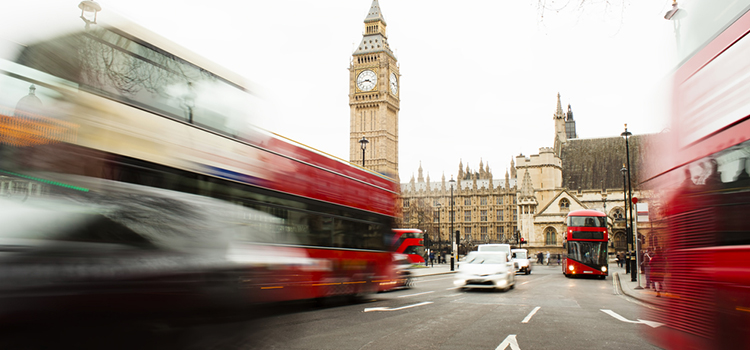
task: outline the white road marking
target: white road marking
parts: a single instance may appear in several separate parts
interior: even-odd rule
[[[452,277],[439,278],[435,279],[423,280],[415,280],[415,282],[420,282],[418,283],[425,282],[429,282],[442,280],[449,279],[454,279],[454,277],[450,276]]]
[[[446,290],[453,290],[461,288],[459,287],[453,287],[449,288],[446,288]]]
[[[511,350],[521,350],[516,339],[516,334],[512,334],[507,336],[503,341],[495,350],[503,350],[507,349],[508,346],[510,346]]]
[[[453,294],[445,296],[446,297],[450,297],[459,296],[463,295],[463,293],[456,293],[458,294]]]
[[[423,302],[417,304],[409,305],[396,308],[381,307],[371,308],[366,308],[365,307],[364,312],[380,311],[397,311],[401,310],[430,304],[434,303],[432,302]]]
[[[528,323],[530,320],[540,308],[538,305],[537,307],[532,310],[523,320],[522,323]]]
[[[629,320],[611,310],[605,309],[600,309],[601,311],[606,313],[615,318],[623,322],[637,324],[644,324],[649,326],[653,328],[654,328],[664,325],[658,322],[650,321],[639,319],[636,321]]]
[[[414,296],[427,294],[432,293],[434,293],[434,291],[427,291],[429,292],[425,292],[419,293],[406,295],[398,296],[398,298],[402,298]]]

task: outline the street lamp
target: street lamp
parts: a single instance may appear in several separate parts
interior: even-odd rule
[[[361,140],[359,140],[360,145],[361,143],[362,155],[362,167],[365,167],[365,152],[367,145],[370,142],[363,136]]]
[[[80,2],[78,6],[81,10],[81,14],[80,18],[85,22],[85,29],[89,30],[90,24],[97,24],[96,20],[97,14],[101,10],[101,6],[94,1],[86,0]]]
[[[451,271],[454,271],[455,245],[456,245],[455,240],[453,221],[454,221],[454,213],[453,202],[454,204],[453,195],[453,189],[456,182],[451,175],[451,180],[449,180],[449,184],[451,189],[450,206],[451,236],[454,239],[451,239],[451,262],[450,260]]]
[[[627,193],[626,178],[627,169],[624,163],[621,170],[623,178],[623,189],[625,212],[625,217],[626,239],[626,243],[630,242],[629,241],[628,227],[628,223],[627,219],[628,213],[627,209],[628,207]],[[630,265],[626,260],[625,263],[626,273],[630,273]]]
[[[625,124],[625,131],[620,135],[624,137],[626,145],[626,153],[628,173],[627,175],[628,193],[628,197],[631,202],[629,205],[629,217],[630,229],[628,232],[628,251],[633,251],[633,246],[634,240],[633,233],[632,192],[632,188],[630,174],[631,176],[632,169],[630,165],[629,148],[629,138],[632,134],[627,130],[627,124]],[[637,279],[637,265],[634,254],[631,253],[630,260],[630,265],[631,281],[636,283]],[[639,254],[636,251],[635,254]]]
[[[442,237],[441,232],[440,217],[440,213],[442,205],[441,203],[437,203],[438,213],[438,231],[437,229],[438,235],[438,241],[439,253],[441,257],[442,255]]]

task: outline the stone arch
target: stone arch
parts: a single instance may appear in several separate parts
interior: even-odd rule
[[[550,226],[544,229],[544,237],[545,245],[557,245],[557,230],[553,227]]]

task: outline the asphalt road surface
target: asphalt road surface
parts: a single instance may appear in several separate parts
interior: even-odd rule
[[[485,291],[462,291],[454,287],[452,275],[425,276],[417,279],[413,288],[377,294],[361,302],[353,303],[347,300],[328,300],[323,303],[301,302],[270,305],[262,308],[218,316],[193,315],[188,318],[131,322],[98,320],[85,325],[60,324],[42,329],[23,329],[8,331],[0,339],[0,347],[27,348],[45,348],[52,344],[59,348],[256,349],[524,349],[656,349],[641,337],[641,330],[654,325],[639,320],[645,306],[616,293],[612,279],[568,279],[563,276],[558,266],[537,266],[531,275],[517,275],[515,288],[507,292]]]

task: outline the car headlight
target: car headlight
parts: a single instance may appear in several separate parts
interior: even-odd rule
[[[605,266],[603,266],[601,270],[603,272],[607,272],[607,267]]]

